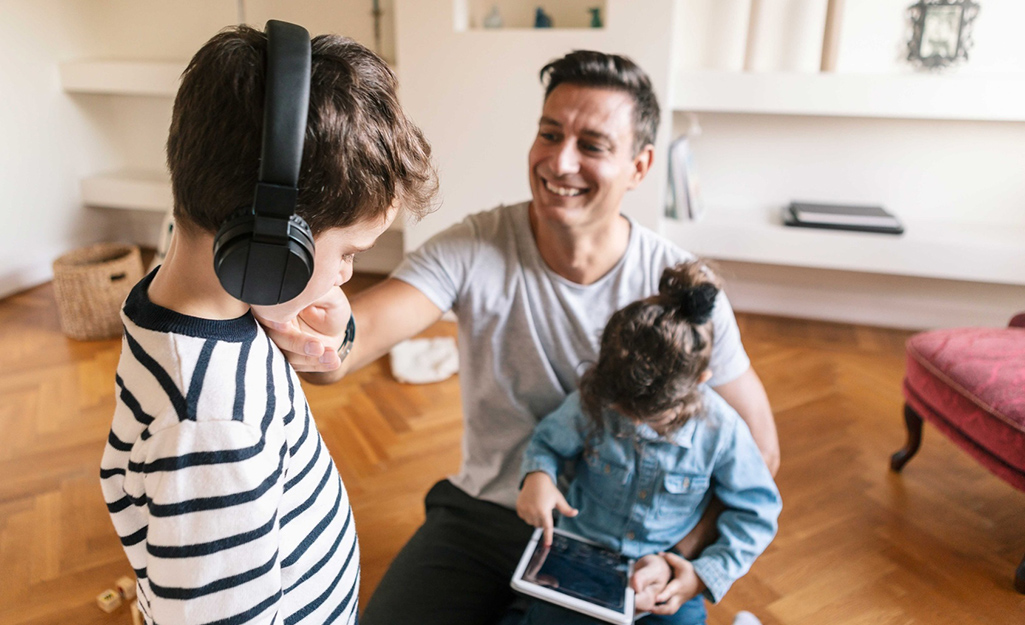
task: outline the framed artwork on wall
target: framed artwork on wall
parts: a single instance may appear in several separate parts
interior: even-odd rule
[[[911,35],[909,39],[907,60],[920,68],[930,70],[946,68],[967,60],[969,50],[973,44],[972,35],[973,23],[979,12],[980,5],[972,0],[921,0],[909,7],[907,11],[911,27]]]

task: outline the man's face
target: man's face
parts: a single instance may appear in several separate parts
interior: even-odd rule
[[[638,154],[634,154],[633,110],[634,102],[629,94],[616,90],[561,84],[555,88],[545,101],[536,137],[529,154],[530,181],[535,217],[568,226],[584,226],[612,219],[618,215],[623,195],[642,181],[651,162],[652,146],[645,146]]]
[[[254,313],[261,319],[283,323],[291,321],[299,312],[326,294],[330,289],[339,287],[352,277],[354,256],[358,253],[366,250],[373,246],[379,236],[391,225],[398,211],[396,206],[392,206],[382,219],[361,222],[342,228],[332,228],[321,233],[315,239],[314,273],[305,289],[296,298],[278,305],[268,306],[252,306]]]

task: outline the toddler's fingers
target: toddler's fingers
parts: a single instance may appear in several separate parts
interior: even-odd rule
[[[556,507],[561,514],[568,517],[574,517],[578,514],[578,510],[569,505],[565,498],[560,493],[556,501]]]
[[[549,511],[542,516],[542,526],[544,531],[543,535],[544,545],[546,547],[550,547],[553,540],[553,521],[551,511]]]

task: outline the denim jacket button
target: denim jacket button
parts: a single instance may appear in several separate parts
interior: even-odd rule
[[[643,490],[641,490],[638,494],[639,498],[642,499],[642,500],[647,498],[647,491]]]
[[[635,536],[634,532],[630,531],[631,532],[627,532],[625,536],[628,540],[632,540],[636,537]]]
[[[609,464],[605,464],[604,468],[603,470],[605,474],[609,474],[611,472],[611,468]]]

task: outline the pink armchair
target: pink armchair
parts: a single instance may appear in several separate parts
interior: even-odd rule
[[[914,335],[907,341],[907,365],[903,388],[905,399],[904,417],[907,429],[907,443],[891,459],[891,469],[898,473],[917,451],[921,443],[923,418],[993,473],[1016,488],[1025,491],[1025,312],[1012,319],[1008,328],[959,328],[925,332]],[[1017,591],[1025,595],[1025,557],[1017,567],[1014,584]]]

